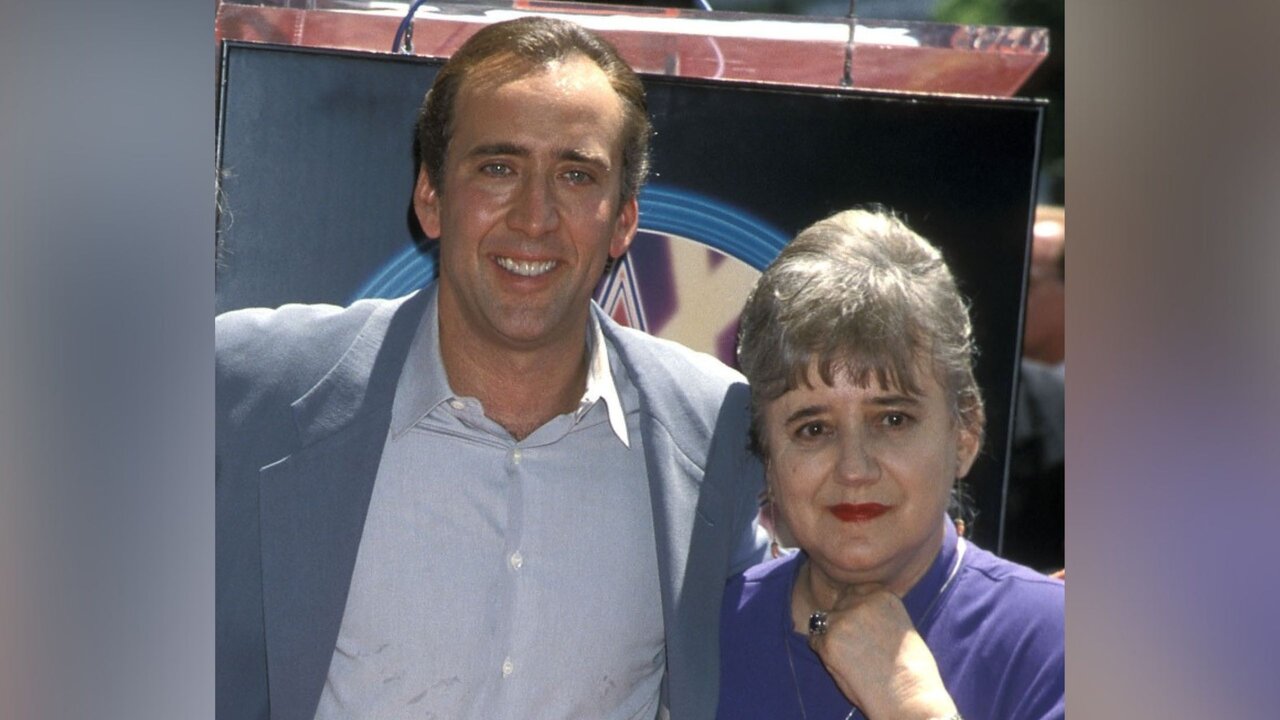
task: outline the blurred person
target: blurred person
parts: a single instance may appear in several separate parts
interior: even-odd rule
[[[1020,364],[1014,427],[1010,457],[1008,492],[1005,504],[1002,553],[1004,557],[1046,572],[1062,569],[1065,564],[1065,399],[1064,375],[1056,368],[1025,358]]]
[[[777,521],[788,529],[800,551],[745,571],[726,587],[722,615],[719,717],[900,720],[1064,718],[1064,583],[997,557],[960,537],[947,511],[954,483],[968,472],[981,446],[985,410],[972,370],[975,351],[968,309],[940,252],[885,210],[841,212],[802,231],[764,272],[746,304],[740,327],[739,362],[752,387],[752,447],[761,455]]]
[[[1033,226],[1032,251],[1026,305],[1026,316],[1023,340],[1023,357],[1031,360],[1062,369],[1065,362],[1065,210],[1062,206],[1038,205]]]
[[[413,213],[425,234],[440,241],[440,279],[404,299],[360,301],[347,308],[297,305],[232,312],[217,319],[217,717],[222,718],[710,718],[717,699],[719,610],[725,579],[763,558],[767,539],[754,522],[761,467],[746,450],[750,398],[740,376],[713,358],[614,324],[590,299],[607,261],[625,253],[635,235],[651,130],[642,83],[610,44],[591,32],[566,21],[530,17],[486,26],[469,39],[440,70],[418,116]]]
[[[1065,561],[1065,210],[1062,206],[1039,205],[1036,212],[1032,238],[1032,251],[1027,293],[1023,353],[1019,366],[1019,379],[1001,548],[1005,557],[1047,572],[1064,567]]]

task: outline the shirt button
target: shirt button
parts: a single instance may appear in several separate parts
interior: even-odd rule
[[[514,464],[520,464],[522,455],[521,449],[517,448],[513,450],[512,456]]]
[[[502,673],[503,677],[507,677],[511,675],[513,671],[513,663],[509,657],[503,661],[502,666]]]
[[[458,410],[462,410],[465,406],[463,402],[459,400],[455,399],[450,401],[450,405],[453,409]]]
[[[510,557],[509,561],[512,568],[516,570],[521,570],[523,563],[523,558],[520,552],[516,550]]]

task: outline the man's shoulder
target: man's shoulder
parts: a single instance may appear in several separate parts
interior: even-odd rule
[[[381,300],[362,300],[345,307],[326,304],[288,304],[275,308],[256,307],[234,310],[218,315],[215,319],[215,345],[219,355],[235,355],[256,347],[266,349],[275,346],[278,350],[286,352],[308,343],[314,344],[325,339],[355,334],[378,306],[393,301]]]
[[[224,313],[215,319],[216,384],[219,406],[244,408],[259,405],[271,396],[290,403],[317,382],[338,363],[359,338],[364,342],[381,342],[381,337],[366,331],[375,317],[388,317],[406,298],[392,300],[376,299],[358,301],[349,306],[289,304],[276,308],[251,308]]]
[[[358,301],[346,307],[322,304],[289,304],[274,308],[251,308],[231,311],[215,317],[215,350],[220,370],[236,369],[261,370],[276,366],[305,367],[315,364],[323,364],[333,352],[341,354],[355,339],[375,312],[404,300],[371,299]],[[338,360],[334,355],[329,364]]]
[[[656,337],[606,321],[604,332],[618,354],[623,365],[640,394],[644,411],[664,426],[692,458],[704,458],[709,450],[707,440],[715,435],[734,446],[745,449],[749,416],[749,391],[742,375],[711,355],[693,350],[677,342]]]
[[[701,383],[722,391],[727,385],[747,382],[741,374],[711,354],[694,350],[678,342],[654,336],[646,332],[620,325],[601,315],[604,332],[620,350],[628,364],[641,366],[646,373],[655,373],[658,379],[669,380],[677,384]],[[645,380],[656,379],[646,375]]]

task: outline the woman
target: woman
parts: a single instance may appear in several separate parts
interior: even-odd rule
[[[758,566],[730,581],[723,606],[720,717],[819,720],[1059,718],[1064,716],[1064,584],[990,554],[959,537],[947,511],[954,483],[968,472],[980,448],[985,412],[972,369],[975,350],[967,307],[939,251],[889,213],[857,210],[839,213],[800,232],[761,277],[742,315],[738,356],[753,391],[753,446],[766,464],[771,513],[800,552]]]

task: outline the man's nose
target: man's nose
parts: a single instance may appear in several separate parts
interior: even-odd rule
[[[508,215],[508,225],[513,229],[519,231],[529,237],[537,238],[558,228],[559,211],[552,179],[537,177],[527,177],[521,182]]]

